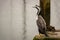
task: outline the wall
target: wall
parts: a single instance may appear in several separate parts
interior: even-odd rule
[[[34,5],[38,4],[38,1],[37,0],[27,0],[25,1],[27,3],[25,4],[26,6],[25,10],[26,10],[26,13],[25,13],[25,11],[24,11],[24,0],[0,0],[0,40],[32,40],[36,33],[37,34],[38,32],[37,31],[36,21],[35,21],[36,13],[37,12],[35,8],[33,8]],[[24,26],[26,29],[25,30],[26,30],[26,33],[24,37]],[[26,20],[25,25],[24,22]],[[25,37],[25,39],[23,39]],[[26,19],[23,18],[26,18]],[[26,14],[24,15],[24,14]],[[26,15],[26,16],[25,16]]]
[[[51,24],[53,27],[54,25],[56,29],[60,29],[60,7],[59,3],[60,5],[60,0],[51,0]]]
[[[10,35],[9,36],[11,24],[11,13],[10,9],[11,11],[10,0],[0,0],[0,40],[8,40]]]

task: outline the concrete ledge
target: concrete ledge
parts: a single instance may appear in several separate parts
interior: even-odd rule
[[[37,39],[39,38],[34,37],[34,39],[32,40],[60,40],[60,38],[46,38],[48,37]]]
[[[50,37],[45,37],[45,35],[43,34],[41,34],[35,35],[36,36],[32,39],[35,40],[60,40],[60,32],[47,32],[49,36]]]

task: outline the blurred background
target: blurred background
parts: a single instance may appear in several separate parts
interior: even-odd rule
[[[32,40],[35,35],[38,34],[38,29],[36,23],[36,18],[37,14],[36,16],[37,10],[34,8],[33,8],[36,4],[39,5],[39,0],[0,0],[0,40]],[[50,20],[50,25],[54,26],[56,29],[60,29],[60,0],[51,0],[51,9],[50,18],[51,22]]]

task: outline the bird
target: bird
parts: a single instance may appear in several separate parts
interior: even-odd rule
[[[37,17],[38,15],[36,22],[38,27],[39,35],[40,33],[46,35],[44,36],[48,37],[47,30],[46,32],[47,27],[46,29],[46,23],[44,19],[40,14],[40,10],[41,10],[40,6],[36,5],[35,7],[38,11],[37,12]]]

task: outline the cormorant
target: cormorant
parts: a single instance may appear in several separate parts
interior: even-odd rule
[[[48,35],[46,31],[47,27],[46,29],[46,23],[44,19],[40,14],[40,6],[36,5],[35,8],[39,11],[37,12],[38,18],[37,20],[36,20],[38,28],[39,34],[41,34],[39,33],[46,35],[44,36],[48,37]]]

